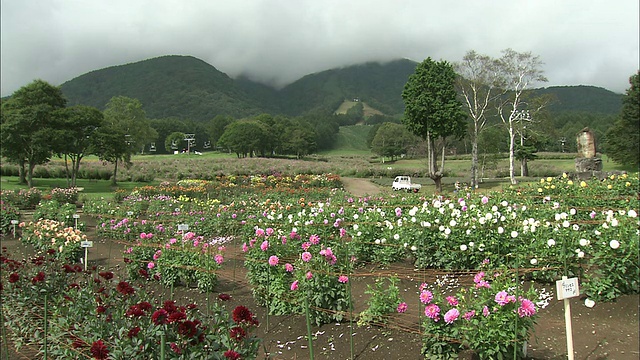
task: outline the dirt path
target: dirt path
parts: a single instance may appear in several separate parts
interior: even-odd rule
[[[349,192],[355,196],[360,197],[368,195],[375,195],[379,194],[383,189],[379,186],[366,179],[356,178],[342,177],[341,180],[345,189],[345,190]]]

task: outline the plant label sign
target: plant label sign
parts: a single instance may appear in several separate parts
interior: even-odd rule
[[[71,216],[75,219],[79,219],[80,217],[80,215],[78,214],[74,214]]]
[[[188,231],[189,227],[188,224],[179,224],[178,226],[178,230],[181,231]]]
[[[82,240],[81,245],[82,248],[86,248],[93,247],[93,241],[83,241]]]
[[[17,220],[12,220],[9,222],[13,225],[16,225],[20,222]]]
[[[578,278],[569,278],[556,281],[557,295],[558,300],[566,299],[567,298],[578,297],[579,295]]]

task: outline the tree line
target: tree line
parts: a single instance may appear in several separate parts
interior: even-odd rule
[[[46,163],[53,157],[64,159],[68,185],[74,187],[81,161],[86,155],[96,155],[101,160],[114,164],[112,180],[115,184],[119,164],[129,164],[132,155],[138,153],[166,153],[203,150],[209,148],[235,153],[239,157],[268,156],[294,156],[299,158],[319,150],[331,148],[340,125],[350,122],[349,116],[312,113],[293,118],[263,114],[255,117],[240,119],[219,115],[205,123],[174,118],[158,119],[148,119],[139,100],[121,96],[111,98],[103,111],[93,107],[81,105],[69,106],[60,89],[42,80],[36,80],[13,93],[10,98],[2,102],[0,115],[2,144],[0,155],[10,162],[18,165],[20,182],[32,187],[34,166]]]

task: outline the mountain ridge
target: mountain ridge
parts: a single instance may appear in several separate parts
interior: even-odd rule
[[[240,118],[266,113],[294,116],[316,112],[333,113],[345,99],[359,98],[387,115],[398,116],[403,113],[402,88],[419,63],[406,59],[400,59],[382,62],[370,62],[326,70],[307,75],[280,89],[254,81],[245,76],[233,78],[202,60],[188,55],[166,55],[145,60],[94,70],[65,82],[60,86],[70,105],[83,104],[103,109],[112,96],[122,95],[139,99],[149,118],[175,117],[198,121],[207,121],[220,114]],[[536,93],[555,95],[558,101],[550,106],[553,111],[578,111],[612,113],[619,111],[622,95],[594,86],[567,86],[535,89]]]

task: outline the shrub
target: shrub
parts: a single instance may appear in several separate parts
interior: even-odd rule
[[[76,208],[75,204],[63,203],[62,204],[55,200],[50,200],[46,201],[41,201],[40,203],[33,213],[33,219],[37,220],[46,219],[55,220],[66,226],[74,226],[74,222],[73,215],[76,214]]]
[[[374,286],[368,285],[365,293],[371,296],[367,302],[368,308],[359,314],[358,325],[362,326],[369,324],[378,325],[386,323],[387,316],[396,312],[404,312],[406,309],[406,305],[400,297],[397,277],[393,276],[388,278],[376,278]],[[386,290],[384,286],[385,282],[388,282]]]
[[[20,217],[19,211],[13,204],[3,201],[5,200],[0,200],[0,234],[3,235],[7,234],[13,230],[13,225],[10,223],[13,221],[18,221]]]
[[[21,223],[22,233],[21,240],[27,244],[33,245],[35,249],[42,253],[53,251],[57,257],[70,261],[78,260],[81,252],[80,242],[86,240],[86,236],[82,232],[71,227],[64,227],[64,224],[54,220],[47,219],[43,219],[36,222]]]
[[[78,201],[78,188],[55,188],[51,190],[51,199],[57,201],[61,204],[65,204],[69,203],[74,204]]]

